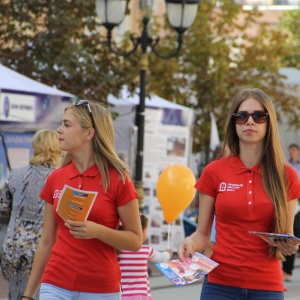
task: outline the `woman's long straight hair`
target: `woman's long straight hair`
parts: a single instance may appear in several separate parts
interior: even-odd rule
[[[228,147],[232,155],[240,155],[239,140],[236,131],[236,125],[233,119],[232,114],[238,111],[240,105],[245,99],[253,98],[260,102],[269,116],[267,127],[267,132],[264,141],[264,145],[261,164],[262,182],[266,193],[272,202],[274,207],[274,219],[272,232],[278,233],[282,233],[286,231],[288,210],[287,206],[288,198],[286,169],[285,168],[286,159],[282,147],[279,134],[275,109],[272,101],[262,90],[255,88],[245,88],[240,91],[233,100],[225,126],[224,131],[224,144],[220,155],[221,157]],[[279,259],[284,260],[284,256],[277,248],[272,246],[270,249],[270,255],[275,256]]]

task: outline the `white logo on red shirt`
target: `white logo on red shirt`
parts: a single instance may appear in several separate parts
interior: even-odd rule
[[[223,192],[227,191],[228,192],[233,192],[238,189],[244,186],[242,185],[244,184],[239,184],[229,183],[221,182],[220,184],[219,191]]]
[[[219,191],[225,191],[226,189],[226,183],[224,182],[223,181],[220,185]]]
[[[53,198],[59,198],[61,193],[61,190],[55,190],[53,196]]]

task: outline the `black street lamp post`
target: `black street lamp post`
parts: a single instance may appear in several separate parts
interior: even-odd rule
[[[102,24],[107,30],[107,43],[110,51],[120,56],[126,57],[137,51],[139,44],[141,49],[140,74],[140,86],[139,103],[137,107],[136,118],[136,125],[138,129],[137,136],[137,145],[135,169],[135,186],[139,196],[139,200],[140,208],[142,208],[143,196],[143,180],[144,136],[146,83],[146,78],[148,67],[148,60],[147,51],[149,47],[153,53],[160,58],[168,59],[179,54],[183,41],[183,33],[192,25],[195,20],[200,0],[166,0],[168,20],[170,24],[178,33],[177,40],[177,47],[173,52],[167,55],[162,54],[157,51],[156,47],[159,42],[159,37],[152,38],[148,33],[148,27],[149,19],[145,15],[143,18],[143,27],[141,35],[137,37],[132,34],[130,38],[133,48],[125,52],[112,47],[112,30],[122,22],[125,16],[127,10],[128,4],[130,0],[96,0],[96,8],[97,14]]]

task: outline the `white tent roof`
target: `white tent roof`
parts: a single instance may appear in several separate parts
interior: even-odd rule
[[[71,98],[75,97],[74,95],[64,92],[46,85],[29,78],[10,69],[0,64],[0,90],[6,90],[39,94],[43,94],[56,96],[67,97],[71,97]]]
[[[136,94],[131,95],[129,91],[128,91],[126,87],[124,87],[121,92],[121,94],[119,98],[117,98],[110,94],[107,99],[108,103],[112,104],[116,106],[129,106],[138,105],[140,100],[140,99],[139,95],[135,93]],[[166,108],[184,110],[190,110],[192,109],[186,107],[166,100],[156,95],[151,94],[148,98],[148,95],[145,100],[145,107]]]

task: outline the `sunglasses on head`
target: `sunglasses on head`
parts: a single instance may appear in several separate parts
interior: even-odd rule
[[[80,106],[87,105],[88,111],[90,115],[93,127],[94,128],[95,128],[95,124],[94,119],[90,105],[88,100],[78,100],[75,104],[76,107]]]
[[[238,112],[233,114],[233,118],[236,124],[245,124],[248,120],[250,116],[251,116],[255,123],[261,124],[266,122],[268,118],[268,113],[264,111],[259,111],[250,114],[246,112]]]

